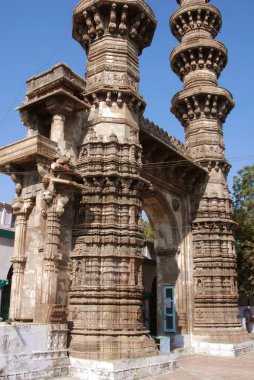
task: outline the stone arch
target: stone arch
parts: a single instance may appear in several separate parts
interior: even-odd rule
[[[146,194],[143,201],[143,207],[148,217],[149,221],[153,228],[154,234],[154,247],[156,252],[158,252],[177,249],[180,242],[180,238],[179,229],[177,221],[169,204],[166,200],[164,196],[158,191],[154,191]]]
[[[178,301],[182,298],[179,294],[182,290],[183,285],[181,269],[181,260],[179,257],[182,235],[177,218],[174,214],[173,203],[174,198],[173,194],[166,194],[166,196],[159,190],[147,192],[143,200],[143,208],[146,213],[154,233],[154,247],[156,263],[152,269],[151,263],[149,269],[146,265],[150,263],[144,265],[144,276],[150,276],[150,279],[144,278],[144,282],[145,286],[154,282],[155,276],[157,280],[157,335],[167,335],[165,328],[165,302],[164,291],[167,286],[171,286],[175,289],[174,308],[174,317],[175,325],[173,329],[176,335],[179,331],[178,314],[183,314],[181,303]],[[151,286],[150,293],[150,297],[154,297]],[[146,288],[146,298],[150,290]],[[150,308],[146,313],[151,315]]]

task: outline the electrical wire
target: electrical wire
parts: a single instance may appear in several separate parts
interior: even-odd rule
[[[185,166],[187,164],[194,164],[190,161],[186,160],[179,160],[177,161],[167,161],[155,162],[144,164],[142,165],[141,169],[150,169],[169,168],[181,166]],[[38,171],[27,171],[23,172],[9,171],[8,172],[0,171],[0,174],[7,174],[25,175],[29,175],[38,174]],[[236,157],[231,157],[230,160],[245,160],[254,159],[254,156],[240,156]],[[58,171],[58,173],[66,173],[63,171]]]

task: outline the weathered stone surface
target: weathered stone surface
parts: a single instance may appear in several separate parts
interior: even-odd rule
[[[221,355],[224,349],[230,353],[249,349],[252,345],[243,343],[248,339],[238,322],[234,235],[235,225],[232,220],[232,203],[227,184],[227,175],[230,165],[226,162],[222,125],[234,104],[232,96],[227,90],[219,87],[217,79],[227,62],[227,49],[214,39],[221,27],[221,15],[217,9],[205,0],[179,0],[180,7],[171,18],[171,30],[181,43],[171,54],[171,66],[184,84],[184,89],[173,98],[172,111],[185,127],[185,145],[142,117],[146,102],[139,93],[139,54],[151,43],[156,24],[156,20],[149,6],[142,0],[91,0],[80,2],[73,14],[73,35],[88,54],[86,81],[82,79],[64,64],[58,64],[46,72],[28,80],[27,97],[19,109],[22,121],[27,127],[27,138],[10,146],[0,149],[0,167],[14,180],[17,197],[13,200],[13,210],[16,215],[16,235],[13,259],[13,272],[10,317],[13,321],[25,321],[32,334],[42,324],[49,329],[67,322],[70,334],[69,346],[72,365],[71,372],[80,378],[130,378],[156,374],[174,368],[174,360],[166,363],[159,354],[155,341],[144,326],[143,315],[143,237],[142,208],[146,211],[154,231],[154,248],[157,267],[151,280],[157,293],[155,335],[168,336],[165,327],[165,284],[175,288],[175,321],[171,346],[185,346],[187,350]],[[45,348],[45,358],[49,356],[48,369],[54,367],[52,359]],[[34,375],[34,368],[27,366],[27,378]],[[55,348],[57,352],[62,350],[61,342],[56,339]],[[6,328],[7,341],[14,331]],[[45,335],[43,328],[37,334]]]
[[[68,375],[69,360],[66,347],[68,330],[65,324],[48,325],[30,324],[31,323],[23,324],[17,323],[10,325],[1,322],[0,327],[0,377],[4,380],[15,379],[26,380],[41,379],[53,376]]]
[[[232,219],[232,202],[227,184],[228,163],[225,158],[225,149],[222,130],[222,125],[234,105],[231,94],[226,90],[217,86],[217,78],[227,62],[227,51],[223,45],[213,40],[219,31],[221,23],[221,16],[218,10],[205,1],[197,0],[180,0],[180,9],[171,17],[171,26],[173,33],[182,43],[171,53],[171,63],[174,70],[178,73],[184,84],[184,90],[178,93],[172,100],[172,111],[185,127],[185,145],[193,159],[209,170],[208,176],[198,181],[192,196],[193,201],[192,206],[194,218],[192,222],[193,246],[193,269],[195,292],[194,300],[195,304],[193,331],[198,334],[208,334],[211,342],[231,343],[246,341],[247,337],[239,323],[237,305],[238,300],[237,288],[234,233],[235,225]]]
[[[176,361],[175,355],[172,354],[164,355],[159,356],[125,361],[112,361],[112,362],[85,360],[81,359],[71,358],[71,365],[70,374],[79,379],[108,380],[108,379],[115,380],[126,380],[143,379],[149,376],[154,376],[158,374],[173,372],[178,368]]]

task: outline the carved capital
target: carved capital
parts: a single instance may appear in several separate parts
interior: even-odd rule
[[[14,274],[23,273],[24,271],[27,258],[24,256],[13,256],[11,259],[11,261],[13,265],[13,272]]]
[[[34,204],[35,198],[33,197],[25,199],[19,198],[14,198],[12,205],[13,213],[16,215],[24,215],[27,219],[34,206]]]
[[[56,115],[62,115],[62,117],[64,117],[69,113],[73,112],[73,111],[75,108],[74,104],[69,100],[65,100],[56,98],[52,98],[46,101],[46,105],[47,109],[49,112],[53,117]],[[65,121],[64,119],[63,122]]]

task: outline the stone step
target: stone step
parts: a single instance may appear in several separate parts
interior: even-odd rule
[[[79,379],[69,376],[63,376],[65,377],[61,376],[60,377],[58,376],[55,377],[47,378],[47,380],[58,380],[56,379],[61,380],[79,380]]]

